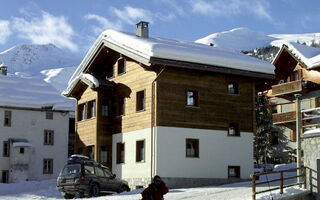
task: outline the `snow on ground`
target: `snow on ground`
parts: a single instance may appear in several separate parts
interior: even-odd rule
[[[251,182],[240,182],[238,183],[216,186],[193,188],[175,189],[171,189],[167,195],[165,195],[165,200],[210,200],[214,199],[225,200],[252,200],[252,193]],[[56,180],[52,180],[23,182],[11,184],[0,184],[0,199],[3,200],[25,199],[40,200],[45,199],[52,200],[63,199],[63,198],[56,188]],[[103,196],[89,199],[95,200],[136,200],[141,199],[141,195],[142,189],[138,189],[130,192],[125,192],[121,194],[116,194]],[[305,192],[305,190],[298,187],[293,187],[285,189],[284,194],[280,195],[278,190],[271,192],[256,195],[258,200],[267,200],[271,199],[271,194],[274,199],[294,194]],[[269,189],[269,186],[262,186],[257,189],[257,191]],[[262,177],[261,180],[265,180]],[[88,199],[90,198],[83,198]]]

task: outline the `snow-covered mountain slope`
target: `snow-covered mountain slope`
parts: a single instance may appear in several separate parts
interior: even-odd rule
[[[209,45],[212,44],[215,46],[233,50],[240,52],[241,51],[247,51],[268,46],[270,45],[279,47],[285,42],[295,42],[304,43],[310,46],[313,44],[320,44],[320,33],[295,34],[277,34],[265,35],[261,33],[256,32],[246,28],[237,28],[231,30],[212,34],[200,39],[196,40],[196,42],[205,44]]]
[[[274,38],[268,36],[261,33],[256,32],[246,28],[238,28],[227,31],[212,34],[200,39],[199,39],[194,42],[206,44],[210,45],[211,44],[216,47],[219,47],[234,50],[240,52],[243,50],[251,50],[260,47],[268,46],[274,39]]]
[[[15,74],[22,77],[34,77],[43,79],[61,92],[67,85],[68,81],[70,77],[77,67],[81,60],[78,56],[64,51],[52,44],[43,45],[27,44],[21,44],[13,47],[0,53],[0,63],[4,63],[8,68],[8,74]]]

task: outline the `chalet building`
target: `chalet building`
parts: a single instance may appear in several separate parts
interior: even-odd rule
[[[241,179],[248,179],[253,170],[253,135],[255,131],[254,103],[255,99],[255,88],[266,81],[274,79],[274,67],[269,63],[241,54],[197,43],[154,37],[149,37],[148,22],[139,22],[136,34],[108,30],[102,33],[91,48],[69,81],[68,87],[63,94],[68,97],[74,97],[77,101],[76,118],[76,136],[75,149],[76,153],[86,155],[107,166],[119,177],[127,180],[132,188],[147,186],[154,175],[160,175],[170,187],[185,187],[197,185],[219,184]]]
[[[68,147],[69,111],[73,109],[73,102],[63,97],[51,86],[42,80],[27,78],[23,78],[12,75],[7,75],[6,70],[6,66],[2,65],[0,67],[0,134],[0,161],[1,183],[8,183],[17,182],[25,180],[39,180],[56,178],[67,159]]]
[[[302,114],[301,113],[302,120],[301,133],[306,131],[319,125],[319,117],[315,115],[319,112],[313,108],[320,107],[320,49],[306,46],[296,43],[287,43],[282,46],[273,63],[275,67],[275,81],[269,94],[274,105],[272,109],[273,115],[273,123],[276,125],[281,126],[283,130],[282,133],[274,133],[274,149],[275,161],[280,163],[296,161],[296,100],[297,94],[301,95],[300,99]]]

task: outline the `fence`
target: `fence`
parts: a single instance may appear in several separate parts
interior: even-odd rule
[[[255,200],[256,200],[256,196],[257,194],[271,191],[280,189],[280,194],[283,194],[283,189],[289,187],[296,185],[304,185],[304,188],[306,188],[306,167],[300,167],[302,168],[297,168],[285,170],[276,171],[261,173],[259,173],[251,175],[252,179],[252,199]],[[262,182],[256,182],[257,178],[258,177],[264,175],[272,174],[276,174],[278,173],[280,174],[280,178],[278,179],[274,179]],[[274,187],[270,189],[266,190],[256,191],[256,186],[259,185],[267,184],[275,182],[279,182],[280,180],[280,186],[278,187]],[[303,171],[302,175],[293,176],[289,177],[285,177],[283,176],[284,172],[286,172],[295,171],[299,169],[303,169]],[[297,183],[285,185],[283,181],[297,178],[299,177],[303,177],[303,182],[301,183]]]

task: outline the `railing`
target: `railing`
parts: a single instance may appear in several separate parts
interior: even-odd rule
[[[297,92],[301,92],[303,89],[302,85],[302,81],[300,80],[296,81],[294,81],[285,83],[272,86],[272,92],[273,96],[279,96],[287,94],[295,93]]]
[[[263,173],[259,173],[251,175],[252,179],[252,199],[255,200],[256,200],[256,196],[257,194],[271,191],[280,189],[280,194],[283,194],[283,189],[289,187],[296,185],[304,185],[304,188],[306,188],[306,167],[300,167],[302,168],[297,168],[285,170],[268,172]],[[258,176],[266,175],[271,174],[275,174],[278,173],[280,174],[280,178],[279,179],[275,179],[262,182],[256,182]],[[266,190],[256,191],[256,186],[259,185],[268,184],[273,182],[277,182],[280,181],[280,186],[278,187],[274,187],[270,189]],[[294,176],[288,177],[284,177],[283,174],[285,172],[295,171],[299,169],[303,169],[303,174],[301,175]],[[283,181],[297,178],[299,177],[303,177],[303,183],[298,183],[285,185]]]
[[[273,123],[276,124],[280,124],[284,123],[295,122],[296,120],[296,113],[294,110],[293,112],[289,112],[281,113],[273,114]]]

